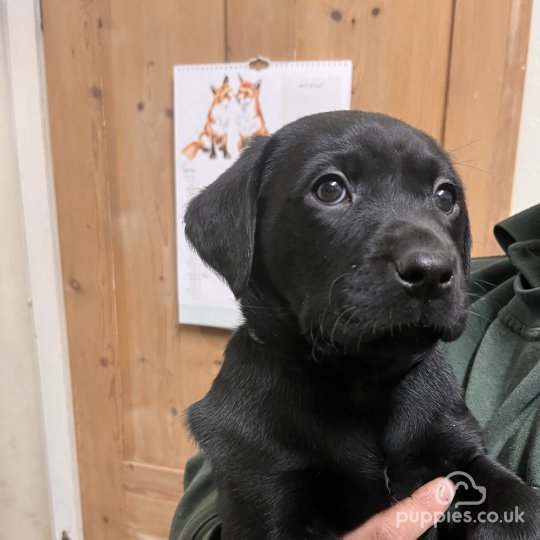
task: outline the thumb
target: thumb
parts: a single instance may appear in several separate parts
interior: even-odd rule
[[[375,515],[357,529],[344,536],[343,540],[415,540],[442,518],[444,513],[448,508],[455,494],[455,486],[451,481],[445,478],[436,478],[420,488],[409,497],[400,501],[394,506]]]

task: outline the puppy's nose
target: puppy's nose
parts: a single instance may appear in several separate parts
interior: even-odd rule
[[[396,262],[396,266],[397,272],[396,277],[406,292],[412,296],[424,300],[434,299],[441,296],[451,289],[453,281],[453,262],[452,257],[444,253],[427,253],[419,251],[410,251],[399,258]]]

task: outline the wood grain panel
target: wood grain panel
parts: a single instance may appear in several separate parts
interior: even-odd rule
[[[429,0],[381,0],[374,2],[350,0],[297,0],[297,59],[351,59],[353,63],[353,85],[352,108],[385,113],[400,118],[425,131],[440,140],[442,135],[442,122],[446,96],[447,71],[452,19],[452,0],[435,1]]]
[[[466,186],[473,228],[473,255],[495,255],[499,250],[491,229],[495,223],[507,216],[509,212],[521,106],[532,2],[528,0],[479,0],[475,1],[457,0],[456,6],[444,143],[451,152]]]
[[[270,2],[266,0],[227,0],[227,60],[232,62],[237,61],[246,61],[258,55],[264,56],[274,60],[295,60],[295,50],[296,0],[274,0]]]
[[[112,184],[111,189],[118,311],[120,352],[122,359],[124,429],[124,457],[129,460],[179,468],[195,450],[188,438],[183,425],[183,410],[207,391],[212,378],[212,362],[220,357],[228,333],[196,327],[179,327],[177,323],[176,286],[172,108],[172,68],[179,63],[219,62],[224,60],[224,3],[220,0],[205,0],[198,2],[171,0],[153,3],[125,0],[112,3],[110,20],[102,22],[110,37],[110,76],[107,90],[112,105],[107,115],[111,153]]]
[[[124,483],[126,503],[127,537],[134,540],[167,539],[171,521],[182,492],[183,478],[183,473],[175,469],[164,468],[142,463],[130,462],[124,462]]]
[[[64,2],[60,0],[49,0],[43,3],[45,59],[50,115],[50,131],[57,203],[73,392],[84,528],[86,539],[120,540],[124,534],[124,518],[122,476],[121,382],[117,340],[111,222],[109,199],[109,177],[104,105],[102,44],[100,38],[99,21],[101,16],[94,2]]]

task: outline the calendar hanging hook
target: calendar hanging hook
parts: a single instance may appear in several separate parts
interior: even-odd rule
[[[272,61],[268,58],[261,55],[257,55],[256,57],[249,59],[247,63],[249,68],[254,70],[259,71],[266,69],[269,67]]]

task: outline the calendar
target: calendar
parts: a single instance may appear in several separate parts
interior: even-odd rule
[[[174,133],[177,257],[177,286],[180,323],[232,329],[242,323],[241,314],[233,295],[226,284],[202,262],[186,241],[183,222],[186,206],[190,199],[214,180],[232,164],[251,137],[271,134],[287,123],[309,114],[350,108],[352,76],[352,63],[348,60],[336,61],[290,62],[268,62],[264,69],[254,69],[247,63],[180,65],[174,67]]]

